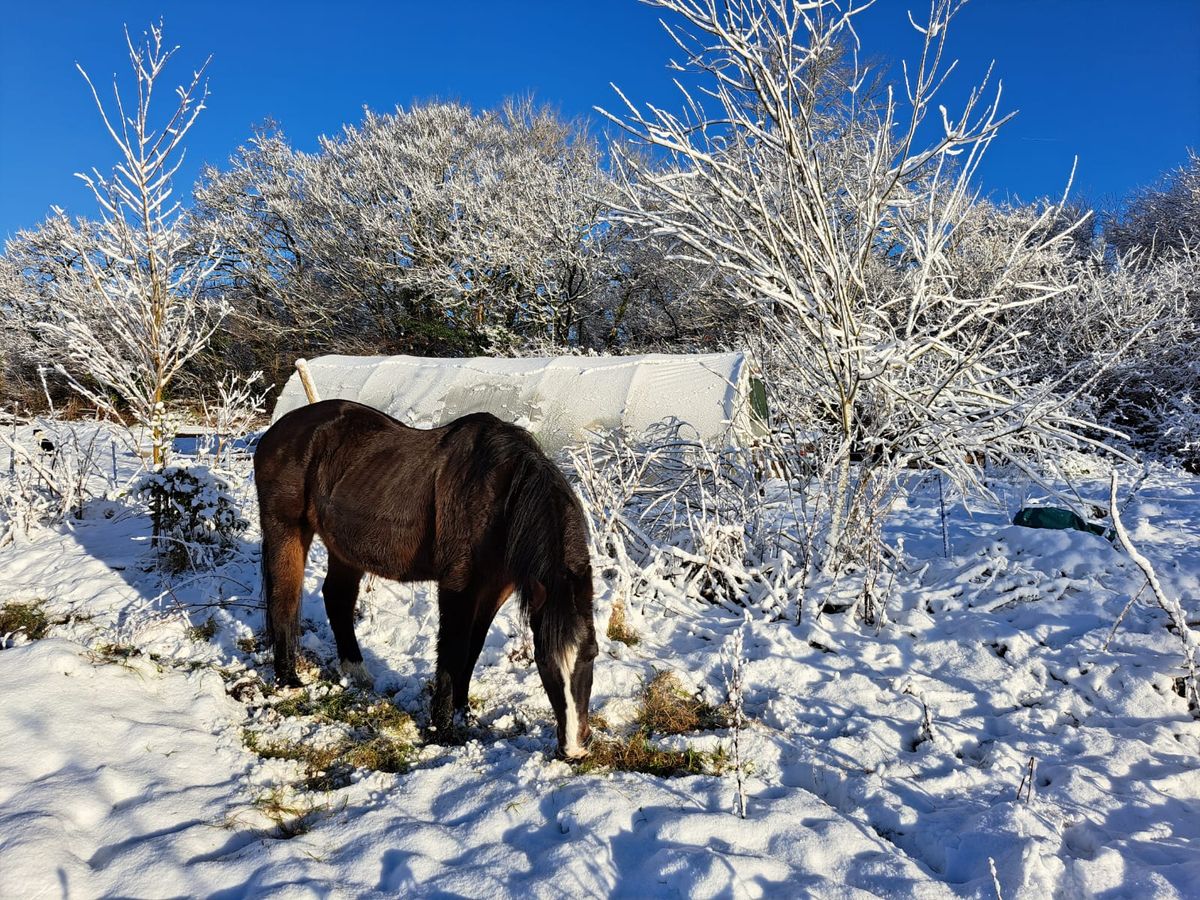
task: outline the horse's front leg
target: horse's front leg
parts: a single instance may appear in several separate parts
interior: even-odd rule
[[[498,612],[514,590],[514,584],[502,581],[484,583],[473,593],[471,607],[471,621],[462,676],[455,684],[454,709],[466,709],[469,701],[469,688],[474,670],[492,624]]]
[[[439,583],[438,599],[439,609],[439,624],[437,648],[437,665],[430,708],[431,726],[440,735],[452,734],[454,712],[458,707],[456,693],[464,694],[462,705],[465,709],[465,691],[455,691],[464,678],[464,670],[469,650],[469,636],[473,617],[470,596],[467,592],[452,590]]]

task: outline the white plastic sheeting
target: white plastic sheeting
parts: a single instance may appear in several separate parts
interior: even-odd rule
[[[470,412],[485,411],[528,428],[547,450],[556,450],[591,433],[626,426],[637,433],[668,417],[688,422],[701,440],[741,442],[756,432],[758,423],[751,413],[749,364],[746,355],[740,353],[675,355],[658,354],[618,357],[490,358],[447,359],[400,356],[323,356],[307,362],[320,399],[350,399],[375,407],[408,424],[421,427],[438,426]],[[291,375],[276,404],[272,420],[308,402],[298,374]]]

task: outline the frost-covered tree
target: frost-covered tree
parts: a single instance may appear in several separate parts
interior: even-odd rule
[[[0,256],[0,402],[8,401],[21,392],[17,383],[25,335],[20,316],[21,305],[26,285],[19,268],[6,256]]]
[[[58,317],[61,311],[58,297],[64,285],[74,284],[85,275],[82,248],[89,250],[92,265],[103,268],[111,263],[98,253],[99,235],[97,223],[83,218],[73,220],[57,213],[35,227],[21,230],[6,242],[3,263],[10,274],[3,297],[5,327],[14,337],[15,341],[8,355],[6,395],[27,405],[37,405],[45,400],[42,381],[45,367],[58,357],[60,349],[38,324]],[[91,327],[104,328],[102,309],[83,306],[75,312]],[[45,387],[50,387],[56,399],[62,399],[70,390],[56,372],[49,372]]]
[[[612,275],[605,294],[603,346],[611,350],[662,350],[678,352],[725,349],[739,345],[751,323],[744,307],[724,289],[724,281],[715,266],[698,264],[682,257],[679,240],[627,222],[612,222],[615,238],[609,245]]]
[[[952,67],[946,55],[947,32],[960,3],[934,0],[927,20],[911,24],[925,39],[919,61],[904,70],[902,85],[869,92],[873,74],[859,62],[853,20],[863,11],[824,0],[654,0],[673,17],[665,24],[683,54],[677,68],[698,87],[684,86],[684,113],[627,104],[620,125],[673,162],[659,171],[642,156],[625,157],[625,220],[676,239],[686,260],[716,268],[729,293],[756,316],[775,391],[799,425],[829,448],[829,499],[821,562],[829,571],[854,553],[852,534],[883,507],[897,467],[914,462],[937,467],[965,487],[980,487],[974,460],[983,453],[1027,466],[1049,444],[1071,438],[1078,425],[1052,387],[1023,381],[1026,314],[1069,289],[1062,267],[1043,270],[1035,260],[1071,241],[1071,226],[1055,227],[1062,210],[1050,206],[1019,230],[988,271],[968,277],[955,258],[955,236],[972,217],[976,195],[971,182],[983,153],[1006,119],[999,111],[999,88],[988,98],[985,80],[954,113],[934,101]]]
[[[1127,200],[1122,210],[1109,217],[1104,226],[1105,239],[1121,254],[1136,249],[1148,260],[1190,248],[1200,248],[1200,155],[1190,150],[1187,163],[1164,176],[1158,185],[1140,190]]]
[[[531,342],[561,344],[599,339],[606,326],[604,299],[611,278],[610,233],[600,223],[614,192],[594,141],[578,126],[521,101],[496,112],[477,113],[458,103],[431,103],[386,114],[367,113],[363,122],[321,142],[316,154],[296,153],[278,133],[263,133],[236,155],[228,172],[209,171],[197,195],[197,227],[224,248],[226,260],[220,273],[241,313],[265,318],[280,334],[344,350],[367,344],[378,350],[440,353],[501,349]]]
[[[131,102],[114,81],[113,101],[106,106],[82,67],[106,129],[118,150],[118,161],[111,175],[79,175],[95,195],[101,215],[94,231],[72,225],[61,211],[42,230],[60,236],[62,254],[47,254],[51,269],[46,280],[38,330],[58,354],[60,369],[74,389],[101,408],[115,415],[125,413],[150,434],[154,466],[163,463],[166,443],[164,423],[169,386],[187,362],[204,348],[226,311],[222,301],[207,299],[202,287],[216,265],[208,248],[196,248],[179,202],[173,197],[172,180],[183,159],[183,140],[203,108],[207,90],[202,67],[176,92],[177,102],[167,116],[157,117],[152,101],[163,72],[176,50],[164,46],[161,26],[152,26],[140,44],[125,34],[135,86]]]

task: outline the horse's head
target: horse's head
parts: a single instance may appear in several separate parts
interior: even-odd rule
[[[557,734],[560,756],[576,761],[587,756],[591,732],[588,715],[593,676],[593,663],[598,651],[592,615],[591,569],[584,576],[568,576],[566,590],[574,596],[547,597],[542,590],[542,603],[536,603],[532,617],[537,667],[557,720]]]
[[[576,760],[587,757],[591,731],[588,719],[594,660],[597,649],[594,636],[589,643],[582,643],[554,658],[538,658],[538,670],[556,716],[559,753],[567,759]]]

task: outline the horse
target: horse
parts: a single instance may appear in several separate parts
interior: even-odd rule
[[[465,712],[471,676],[496,613],[515,590],[519,594],[522,613],[533,632],[536,667],[556,718],[559,755],[573,760],[586,756],[589,737],[588,710],[597,645],[593,617],[593,588],[585,515],[567,480],[526,431],[487,413],[473,413],[433,429],[412,428],[371,407],[347,400],[324,400],[291,411],[274,423],[259,440],[253,459],[262,530],[262,566],[266,644],[273,647],[276,684],[297,687],[296,660],[300,597],[312,536],[319,535],[328,551],[328,567],[322,593],[344,675],[369,682],[354,629],[355,605],[364,572],[403,582],[437,581],[439,616],[436,672],[430,707],[430,723],[439,734],[450,732],[455,713]]]

